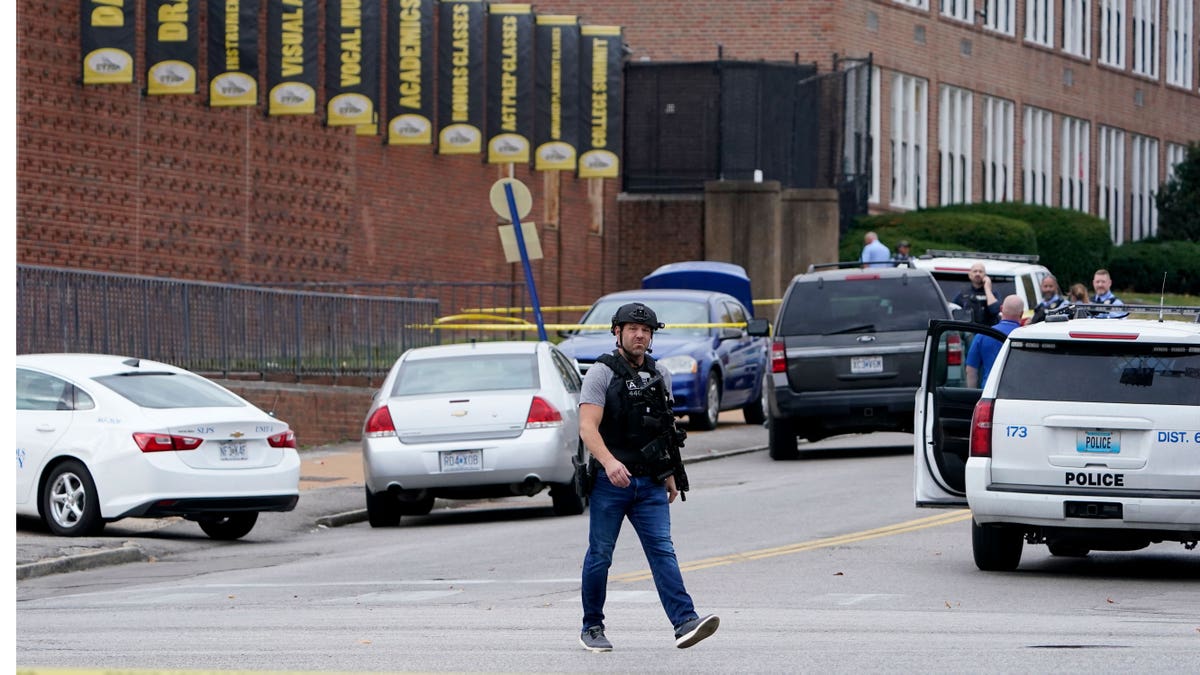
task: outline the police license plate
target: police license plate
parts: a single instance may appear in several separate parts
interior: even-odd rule
[[[874,356],[869,356],[851,357],[851,374],[883,373],[883,361],[882,356],[876,355]]]
[[[220,443],[220,451],[220,459],[223,461],[238,461],[247,459],[247,450],[245,442],[237,442],[232,441]]]
[[[1103,453],[1118,454],[1120,450],[1120,432],[1107,430],[1080,430],[1077,434],[1077,452],[1084,453]]]
[[[441,470],[443,472],[452,472],[477,471],[482,469],[482,450],[462,450],[460,451],[443,451],[439,453]]]

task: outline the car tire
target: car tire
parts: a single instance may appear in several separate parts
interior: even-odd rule
[[[772,416],[769,420],[768,429],[769,455],[773,460],[788,460],[797,459],[799,455],[797,436],[791,420],[787,418],[780,418]]]
[[[1089,555],[1090,550],[1081,546],[1059,542],[1048,543],[1049,552],[1052,556],[1061,557],[1066,557],[1081,558]]]
[[[67,460],[54,467],[48,476],[40,497],[43,520],[55,535],[72,537],[98,534],[106,524],[101,517],[97,491],[90,473],[81,461]]]
[[[764,423],[768,415],[769,406],[768,397],[768,389],[767,378],[770,376],[765,373],[762,379],[759,397],[742,408],[743,415],[746,423],[754,425],[760,425]]]
[[[366,507],[370,526],[374,528],[385,527],[394,527],[399,525],[402,516],[398,499],[393,495],[387,492],[377,493],[372,493],[368,487],[364,486],[366,499]]]
[[[579,496],[574,487],[573,483],[553,484],[550,490],[554,513],[558,516],[569,516],[582,514],[587,506],[586,499]]]
[[[197,521],[200,527],[211,539],[226,541],[237,540],[249,533],[255,525],[258,518],[258,512],[239,512],[234,513],[215,515],[198,516]]]
[[[721,392],[719,379],[715,373],[709,373],[705,386],[705,408],[703,412],[698,414],[689,414],[689,425],[692,429],[707,431],[716,428],[719,416]]]
[[[974,560],[978,569],[985,571],[1013,571],[1018,567],[1022,552],[1024,535],[1020,529],[994,524],[980,525],[972,519],[972,544]]]
[[[428,515],[433,509],[435,502],[435,497],[431,494],[427,494],[417,499],[413,500],[397,499],[397,503],[398,513],[402,516],[419,516]]]

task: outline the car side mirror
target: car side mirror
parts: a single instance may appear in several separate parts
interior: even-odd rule
[[[762,318],[754,318],[747,321],[747,333],[752,336],[757,337],[764,337],[770,335],[770,323],[768,319]]]

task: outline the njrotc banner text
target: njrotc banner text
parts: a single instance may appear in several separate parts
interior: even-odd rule
[[[438,29],[438,100],[439,154],[476,154],[482,151],[483,94],[483,3],[479,0],[441,0]]]
[[[374,135],[377,131],[377,100],[379,88],[379,66],[380,29],[379,2],[372,0],[328,0],[326,29],[326,67],[327,125],[332,126],[357,125],[359,135]]]
[[[146,57],[147,65],[146,92],[151,95],[170,94],[195,94],[197,90],[197,80],[196,71],[198,46],[198,11],[196,3],[183,0],[146,0]]]
[[[581,108],[587,117],[582,135],[579,174],[581,178],[604,177],[617,177],[619,173],[619,151],[621,140],[621,87],[623,47],[620,26],[583,26],[581,30]]]
[[[314,114],[316,109],[318,31],[319,13],[318,0],[268,0],[267,57],[268,115]]]
[[[209,105],[213,107],[257,105],[258,100],[259,0],[208,0],[207,24],[208,40]]]
[[[578,102],[579,98],[579,27],[575,16],[538,16],[536,29],[534,138],[535,142],[535,170],[575,170],[579,130]]]
[[[487,159],[488,163],[529,163],[532,123],[533,64],[532,60],[533,18],[530,4],[517,4],[495,3],[489,6],[488,27],[487,106],[486,114],[488,146]]]
[[[434,0],[390,0],[388,14],[389,23],[387,52],[388,56],[387,83],[388,145],[428,145],[432,143],[434,91],[433,72],[434,57],[433,30]]]
[[[82,79],[85,84],[132,83],[134,79],[135,21],[135,0],[82,0],[80,13],[81,35]]]

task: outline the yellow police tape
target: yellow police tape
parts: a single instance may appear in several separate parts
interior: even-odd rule
[[[508,314],[533,312],[533,307],[498,307],[496,308],[465,308],[460,311],[466,313]],[[585,311],[591,308],[591,305],[566,305],[564,306],[546,306],[540,307],[543,313],[550,312],[577,311]],[[776,298],[772,299],[761,299],[752,301],[755,306],[763,306],[776,305],[781,303],[781,298]]]
[[[504,331],[537,330],[537,325],[521,320],[511,323],[437,323],[444,320],[462,318],[463,314],[436,320],[434,324],[410,324],[405,327],[414,329],[447,330],[491,330]],[[748,325],[744,322],[739,323],[690,323],[666,324],[662,330],[700,328],[738,328],[745,329]],[[568,330],[572,331],[585,330],[594,330],[607,331],[611,328],[610,324],[544,324],[545,330]],[[494,321],[501,317],[488,316],[487,318]]]

